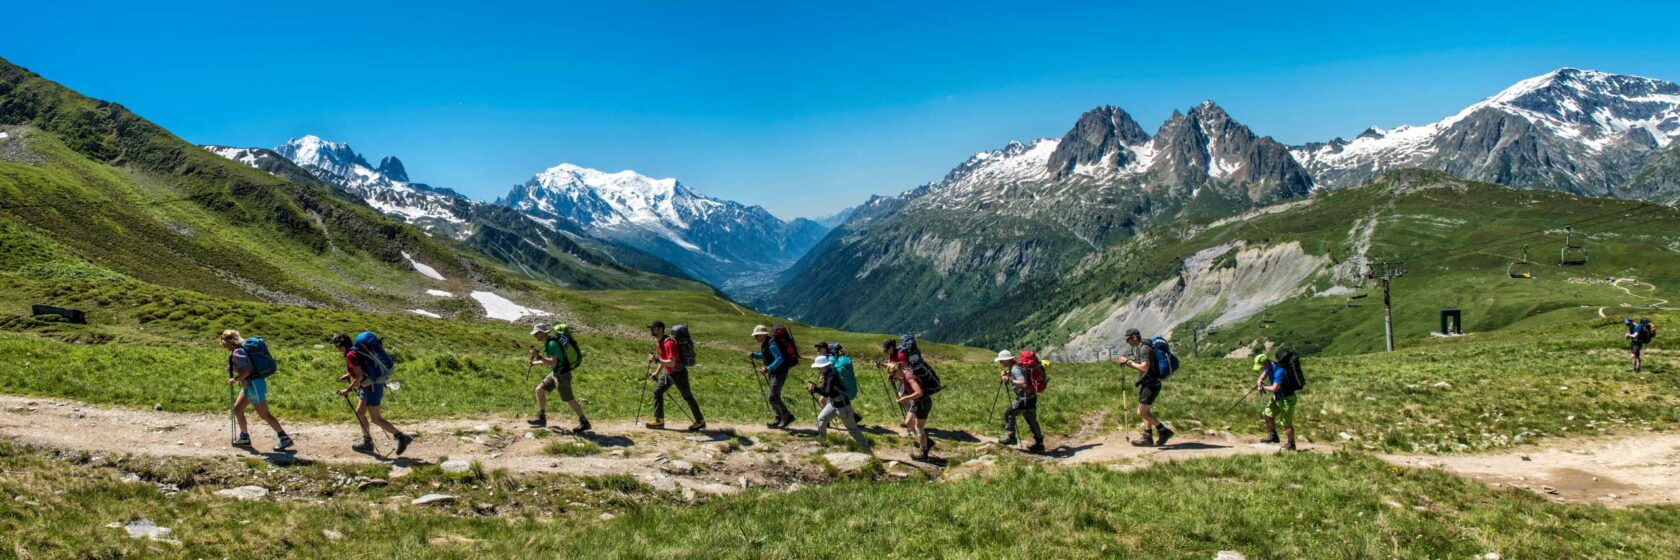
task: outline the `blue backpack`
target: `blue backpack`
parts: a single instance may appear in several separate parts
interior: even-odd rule
[[[1166,380],[1179,369],[1179,359],[1171,350],[1169,342],[1161,337],[1153,337],[1148,343],[1155,353],[1159,379]]]
[[[369,377],[366,382],[370,384],[383,384],[388,382],[392,376],[394,368],[394,361],[386,351],[378,337],[372,331],[364,331],[355,336],[353,340],[353,348],[362,359],[362,367]]]
[[[252,379],[265,379],[277,373],[277,363],[271,354],[264,339],[260,337],[248,337],[242,347],[254,370]]]

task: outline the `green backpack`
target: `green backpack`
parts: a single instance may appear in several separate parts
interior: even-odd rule
[[[548,336],[551,343],[557,343],[561,349],[559,356],[560,363],[556,365],[560,371],[571,371],[580,367],[583,361],[583,354],[569,326],[564,324],[559,324],[550,329]]]

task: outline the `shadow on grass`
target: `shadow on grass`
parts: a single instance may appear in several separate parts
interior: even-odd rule
[[[621,435],[603,435],[590,432],[579,433],[571,432],[566,432],[566,435],[570,435],[590,442],[602,448],[631,447],[635,445],[634,441],[630,437]]]

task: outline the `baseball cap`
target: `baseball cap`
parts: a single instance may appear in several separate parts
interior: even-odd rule
[[[1141,334],[1139,330],[1135,328],[1130,328],[1126,330],[1125,336],[1129,338],[1134,336],[1141,338]]]
[[[548,325],[541,323],[537,323],[533,328],[531,335],[535,335],[541,333],[546,333],[549,329]]]
[[[1255,355],[1253,369],[1255,371],[1261,371],[1266,363],[1271,359],[1265,352]]]
[[[659,328],[664,329],[666,326],[662,321],[656,320],[648,324],[648,328]]]

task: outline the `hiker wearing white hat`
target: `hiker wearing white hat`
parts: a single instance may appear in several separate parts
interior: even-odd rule
[[[1041,428],[1037,416],[1037,389],[1042,387],[1045,377],[1040,360],[1033,351],[1022,351],[1019,357],[1007,350],[1000,351],[995,361],[1002,367],[1000,382],[1013,390],[1015,398],[1003,414],[1003,418],[1006,435],[999,443],[1003,445],[1017,445],[1017,417],[1024,417],[1034,437],[1034,442],[1029,451],[1040,454],[1045,450]]]
[[[760,351],[749,353],[749,358],[756,361],[761,361],[764,365],[759,368],[759,373],[766,376],[768,384],[767,398],[776,417],[765,425],[770,428],[785,428],[796,419],[782,399],[782,391],[789,373],[799,360],[798,348],[786,326],[768,327],[764,325],[756,325],[751,334],[760,346]]]
[[[851,364],[849,358],[842,356],[823,355],[815,359],[811,368],[819,370],[821,377],[820,385],[807,382],[807,393],[824,396],[827,400],[816,420],[818,440],[822,440],[826,435],[828,421],[838,416],[852,438],[865,453],[869,452],[871,446],[858,425],[850,401],[856,397],[857,389],[855,375],[851,375]]]

